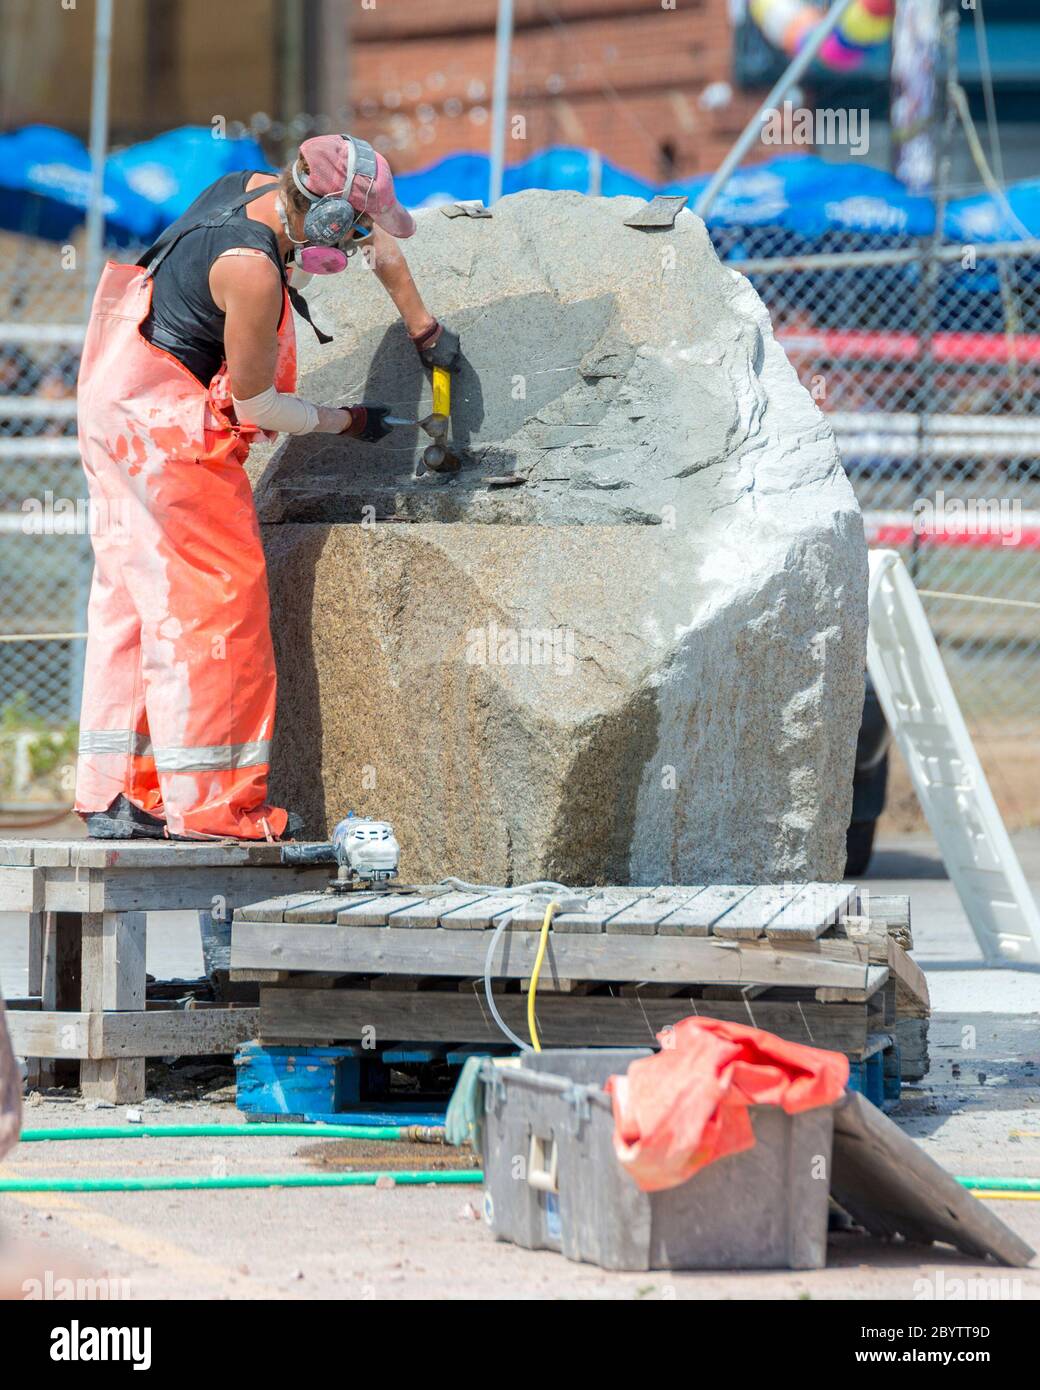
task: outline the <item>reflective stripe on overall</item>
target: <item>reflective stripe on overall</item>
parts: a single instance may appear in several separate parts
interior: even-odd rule
[[[108,263],[96,291],[85,341],[78,390],[79,441],[89,487],[95,568],[90,600],[75,808],[82,813],[106,809],[121,792],[142,809],[166,819],[171,834],[256,838],[283,833],[288,814],[267,804],[267,783],[275,714],[276,682],[265,563],[250,485],[243,466],[253,434],[230,419],[226,364],[206,389],[177,359],[143,339],[139,329],[150,311],[153,273],[172,241],[147,266]],[[275,387],[291,393],[296,381],[295,337],[288,293],[284,288]],[[223,217],[271,188],[266,185],[225,210]]]

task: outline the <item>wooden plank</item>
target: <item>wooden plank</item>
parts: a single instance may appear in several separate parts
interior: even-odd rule
[[[83,1011],[19,1010],[6,1013],[7,1028],[15,1054],[23,1057],[50,1060],[86,1059],[90,1054],[90,1015]]]
[[[652,1043],[657,1033],[694,1014],[759,1026],[790,1040],[839,1051],[859,1053],[866,1043],[866,1012],[862,1006],[842,1005],[824,1009],[811,1003],[753,1001],[750,1014],[744,1003],[719,1003],[708,1006],[693,1000],[553,994],[539,992],[536,1010],[542,1044],[574,1046],[634,1046]],[[468,993],[434,994],[399,993],[381,989],[318,991],[297,989],[291,986],[260,990],[260,1035],[265,1041],[301,1044],[330,1037],[348,1041],[362,1037],[365,1028],[374,1028],[378,1037],[412,1037],[419,1041],[493,1044],[505,1041],[488,1010],[482,988]],[[495,1003],[508,1025],[520,1036],[526,1036],[526,996],[495,991]]]
[[[896,895],[878,894],[861,887],[861,910],[876,924],[882,924],[904,950],[911,951],[913,947],[910,901],[908,895]]]
[[[78,840],[70,842],[70,865],[79,867],[138,871],[147,870],[230,868],[245,866],[272,867],[281,865],[283,845],[278,842],[229,840],[223,841],[135,840]]]
[[[43,867],[67,867],[70,862],[71,847],[83,843],[82,839],[50,839],[30,837],[0,838],[0,864]]]
[[[8,1029],[17,1054],[42,1059],[81,1059],[85,1067],[115,1067],[114,1059],[138,1059],[158,1056],[233,1053],[240,1044],[257,1036],[259,1025],[259,1011],[256,1007],[183,1010],[176,1009],[118,1012],[62,1011],[17,1011],[8,1013]]]
[[[984,1259],[988,1256],[1015,1268],[1027,1265],[1036,1253],[992,1212],[991,1208],[960,1185],[882,1112],[856,1093],[850,1092],[834,1112],[834,1142],[831,1173],[831,1195],[854,1220],[876,1235],[926,1243],[937,1241],[951,1244],[973,1258]]]
[[[46,931],[46,914],[42,912],[29,914],[28,926],[27,992],[39,1001],[37,1006],[42,1008],[44,962],[44,946]],[[26,1088],[29,1092],[53,1085],[53,1073],[47,1063],[37,1059],[26,1058]],[[7,1008],[12,1008],[12,1001],[7,1000]]]
[[[845,961],[858,961],[864,965],[869,963],[884,964],[883,960],[873,960],[870,942],[827,935],[818,938],[808,939],[786,936],[774,943],[768,937],[742,943],[744,948],[751,952],[756,949],[779,950],[788,954],[803,954]]]
[[[82,942],[82,1007],[85,1012],[94,1013],[104,1010],[144,1010],[146,997],[146,916],[144,912],[107,913],[84,914]],[[90,1059],[81,1062],[80,1085],[84,1099],[103,1099],[118,1104],[142,1100],[145,1093],[145,1064],[143,1058],[107,1059],[92,1048]]]
[[[906,1002],[912,1001],[920,1007],[924,1015],[930,1011],[930,997],[927,979],[922,969],[906,953],[893,938],[888,937],[887,961],[889,972],[898,982],[897,998],[901,1006],[900,1013],[906,1011]],[[903,998],[904,994],[910,997],[908,1001]]]
[[[425,904],[429,900],[425,894],[407,893],[388,893],[376,897],[364,904],[347,908],[337,914],[337,923],[342,926],[353,928],[361,928],[385,926],[391,917],[400,911]]]
[[[814,884],[803,886],[792,902],[769,922],[766,928],[766,935],[772,941],[789,940],[815,940],[837,921],[842,914],[849,911],[858,891],[852,884]]]
[[[889,975],[887,967],[869,966],[863,968],[858,982],[849,984],[835,984],[816,986],[815,997],[819,1003],[868,1000],[887,982]]]
[[[606,931],[611,934],[627,932],[652,935],[656,933],[659,923],[678,909],[686,905],[699,893],[703,891],[703,886],[695,886],[688,889],[661,888],[656,890],[648,897],[636,902],[633,906],[626,908],[607,921]]]
[[[928,1072],[930,1065],[928,1046],[929,1020],[922,1018],[897,1018],[895,1025],[895,1032],[900,1051],[900,1070],[903,1081],[916,1081],[922,1079]]]
[[[45,914],[43,949],[43,977],[41,1007],[44,1011],[78,1011],[81,1004],[82,921],[79,914],[49,912]],[[54,1060],[49,1068],[44,1068],[41,1074],[41,1083],[78,1085],[80,1068],[77,1061]]]
[[[163,1009],[144,1012],[105,1012],[100,1019],[100,1055],[106,1058],[141,1058],[164,1056],[233,1053],[241,1044],[257,1037],[259,1029],[259,1009],[254,1007],[227,1008]]]
[[[587,911],[559,913],[552,920],[552,931],[559,933],[598,934],[603,932],[607,923],[620,912],[628,909],[649,895],[649,889],[606,888],[589,891]],[[517,909],[510,921],[510,930],[521,932],[540,931],[547,906],[529,902]]]
[[[44,879],[41,871],[32,867],[0,866],[0,912],[34,913],[44,911]]]
[[[35,842],[30,839],[0,839],[0,866],[32,866],[34,862],[34,850]]]
[[[788,906],[800,890],[793,886],[756,886],[712,923],[712,931],[714,935],[727,939],[756,939],[765,934],[766,926]]]
[[[723,914],[731,909],[752,891],[751,885],[733,886],[716,885],[706,887],[691,900],[666,917],[658,924],[657,931],[659,935],[701,937],[711,935],[714,924]]]
[[[200,940],[202,949],[204,973],[218,997],[222,997],[227,980],[230,963],[231,922],[227,918],[214,912],[199,911],[198,915]]]
[[[37,867],[46,868],[62,868],[70,866],[72,841],[40,841],[35,844],[33,852],[33,862]]]
[[[595,979],[603,981],[658,980],[679,982],[771,984],[804,987],[832,985],[862,990],[866,969],[860,960],[836,961],[811,951],[778,951],[765,945],[726,943],[717,940],[658,935],[654,937],[615,935],[603,940],[581,934],[550,934],[547,958],[549,973],[558,978]],[[387,973],[482,976],[489,937],[487,932],[414,928],[265,924],[236,921],[233,926],[232,968],[246,970],[271,968],[339,973]],[[531,974],[538,943],[537,932],[504,932],[493,964],[496,976],[522,978]]]
[[[102,884],[104,911],[208,910],[212,907],[214,898],[222,898],[227,912],[232,913],[236,907],[277,896],[311,892],[316,896],[324,891],[329,877],[329,866],[287,867],[272,865],[222,867],[187,863],[181,866],[147,868],[92,870]]]
[[[436,895],[393,912],[392,927],[431,928],[438,925],[443,915],[480,902],[491,895],[481,890],[474,891],[453,891]]]
[[[285,920],[286,912],[303,905],[312,903],[319,899],[320,895],[317,891],[288,893],[234,908],[233,920],[247,914],[249,920],[275,922]]]
[[[441,925],[443,929],[484,929],[501,925],[502,914],[514,913],[523,900],[516,895],[493,894],[468,905],[442,914]]]
[[[621,912],[630,910],[649,895],[646,890],[610,889],[599,892],[589,900],[588,909],[580,913],[559,913],[553,918],[552,931],[560,933],[598,934],[605,931],[610,921]],[[518,925],[514,917],[512,927]]]
[[[55,867],[43,870],[45,910],[49,912],[82,914],[88,912],[103,910],[104,900],[103,886],[99,876],[93,871],[74,868]]]
[[[377,892],[359,891],[352,893],[327,893],[298,906],[287,908],[284,915],[285,922],[323,922],[334,923],[340,911],[350,907],[359,906],[371,902],[382,895]]]

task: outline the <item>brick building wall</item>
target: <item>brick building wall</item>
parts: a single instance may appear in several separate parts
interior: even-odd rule
[[[113,142],[130,142],[186,122],[208,124],[215,115],[247,123],[256,111],[287,121],[308,105],[319,129],[350,128],[375,141],[399,172],[425,167],[458,150],[488,152],[497,0],[231,0],[223,9],[212,0],[118,0],[113,46],[111,124]],[[673,0],[626,0],[516,0],[510,113],[525,120],[507,142],[507,162],[520,162],[550,144],[594,147],[612,162],[653,181],[713,169],[756,107],[755,96],[735,91],[718,107],[703,100],[705,92],[731,82],[730,0]],[[87,136],[94,0],[78,0],[73,9],[39,0],[0,0],[1,122],[7,127],[43,120]],[[285,35],[288,13],[301,24],[300,68],[295,71]],[[321,72],[335,54],[344,59],[339,72]]]
[[[756,108],[755,96],[735,91],[719,106],[703,97],[712,84],[731,83],[732,36],[727,0],[663,0],[516,0],[509,114],[525,118],[517,136],[510,127],[506,162],[520,162],[551,143],[593,147],[614,163],[652,180],[682,177],[714,168]],[[377,141],[398,172],[422,168],[457,150],[488,151],[496,5],[489,0],[360,0],[351,13],[351,103],[357,132]]]

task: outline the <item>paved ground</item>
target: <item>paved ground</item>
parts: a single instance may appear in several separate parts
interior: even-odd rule
[[[910,893],[915,950],[914,957],[927,972],[934,1010],[940,1012],[996,1012],[1037,1014],[1040,1010],[1040,969],[991,969],[983,966],[980,952],[930,835],[920,834],[881,841],[865,882],[874,892]],[[1040,897],[1040,829],[1015,833],[1012,838],[1033,893]]]
[[[966,1285],[970,1296],[1040,1299],[1040,1265],[1014,1272],[975,1264],[946,1251],[926,1252],[842,1237],[832,1240],[829,1268],[819,1272],[734,1275],[616,1275],[492,1242],[478,1216],[478,1187],[0,1197],[0,1230],[7,1238],[0,1283],[61,1274],[114,1281],[108,1292],[135,1298],[498,1297],[629,1299],[704,1298],[926,1299],[961,1290],[956,1280],[984,1279],[986,1286]],[[897,1120],[949,1171],[961,1174],[1040,1176],[1040,1061],[1037,1037],[1040,972],[985,969],[930,840],[915,836],[882,844],[869,883],[877,892],[910,891],[917,957],[928,974],[935,1004],[931,1072],[922,1085],[908,1089]],[[222,1140],[23,1144],[2,1167],[7,1174],[227,1173],[304,1171],[323,1161],[367,1167],[433,1167],[459,1160],[429,1147],[338,1146],[293,1138]],[[173,914],[152,923],[149,966],[156,974],[197,975],[201,964],[191,920]],[[26,1125],[103,1124],[123,1120],[122,1111],[88,1110],[79,1101],[45,1100],[26,1109]],[[226,1122],[237,1118],[230,1093],[216,1104],[146,1102],[144,1117],[157,1122]],[[24,989],[24,950],[11,922],[0,918],[0,979],[9,994]],[[997,1202],[990,1207],[1040,1249],[1040,1202]],[[1024,832],[1015,840],[1034,889],[1040,885],[1040,832]]]

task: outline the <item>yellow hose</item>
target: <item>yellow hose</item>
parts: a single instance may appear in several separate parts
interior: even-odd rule
[[[554,900],[548,904],[541,929],[538,949],[529,985],[527,1012],[527,1020],[532,1049],[537,1052],[542,1051],[537,1029],[535,1015],[535,1006],[538,981],[546,950],[550,925],[553,917],[560,905]]]
[[[1040,1200],[1040,1192],[1027,1192],[992,1190],[973,1190],[972,1195],[982,1200],[1018,1200],[1035,1201]]]

